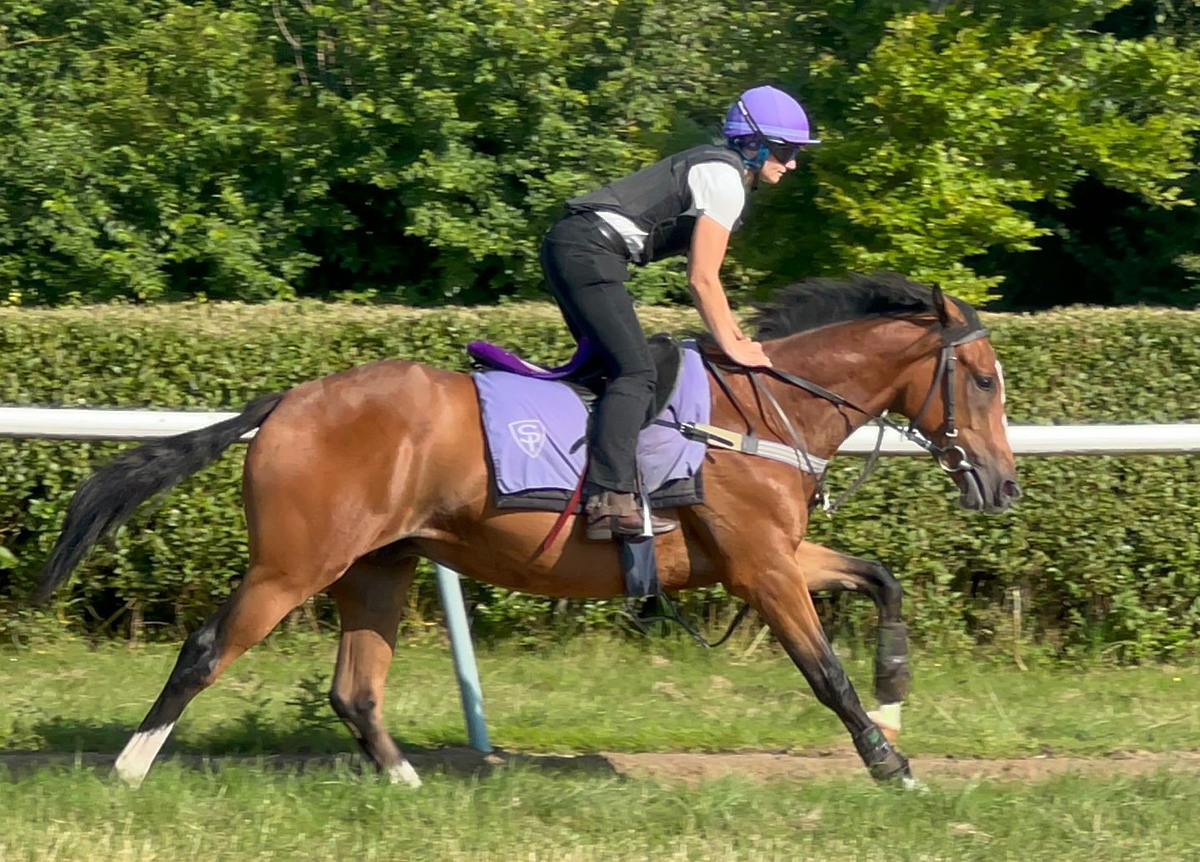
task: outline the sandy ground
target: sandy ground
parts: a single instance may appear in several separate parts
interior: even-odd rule
[[[803,754],[755,751],[708,753],[605,753],[574,755],[516,753],[500,751],[485,756],[469,748],[449,747],[407,753],[417,771],[443,771],[460,774],[485,774],[510,763],[549,771],[583,772],[673,781],[697,782],[732,775],[762,779],[869,778],[854,752],[838,750]],[[1005,759],[983,759],[940,757],[916,757],[911,760],[914,776],[927,779],[1036,781],[1067,773],[1079,773],[1101,777],[1140,774],[1162,770],[1200,772],[1200,752],[1168,753],[1129,751],[1097,757],[1040,756]],[[229,765],[255,765],[283,769],[328,767],[341,763],[360,769],[363,761],[354,755],[297,755],[208,757],[194,754],[174,754],[163,758],[197,768],[219,768]],[[46,767],[81,767],[108,771],[115,759],[115,753],[59,753],[0,751],[0,769],[18,777]]]

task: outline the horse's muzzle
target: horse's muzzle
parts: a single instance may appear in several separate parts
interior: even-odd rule
[[[963,508],[990,514],[998,514],[1007,511],[1015,501],[1022,497],[1022,491],[1015,475],[980,466],[974,466],[969,469],[954,473],[954,479],[960,490],[960,502]]]

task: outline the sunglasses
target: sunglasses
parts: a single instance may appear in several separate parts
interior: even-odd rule
[[[763,142],[773,157],[784,166],[796,158],[802,145],[780,141],[767,140]]]

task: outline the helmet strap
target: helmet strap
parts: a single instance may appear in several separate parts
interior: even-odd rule
[[[744,150],[738,148],[746,165],[755,172],[752,189],[756,191],[760,172],[770,154],[770,150],[766,143],[767,137],[755,120],[743,100],[739,97],[736,102],[737,107],[745,118],[748,125],[752,131],[754,140],[758,146],[757,154],[752,158],[746,158]]]

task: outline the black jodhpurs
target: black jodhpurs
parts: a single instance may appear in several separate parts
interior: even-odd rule
[[[612,491],[633,492],[637,487],[636,447],[639,431],[652,420],[656,374],[649,347],[624,284],[628,277],[628,257],[588,218],[580,214],[565,217],[551,228],[543,242],[540,259],[550,290],[576,339],[585,336],[595,345],[608,370],[608,382],[594,409],[588,440],[590,462],[587,479],[594,485]]]

